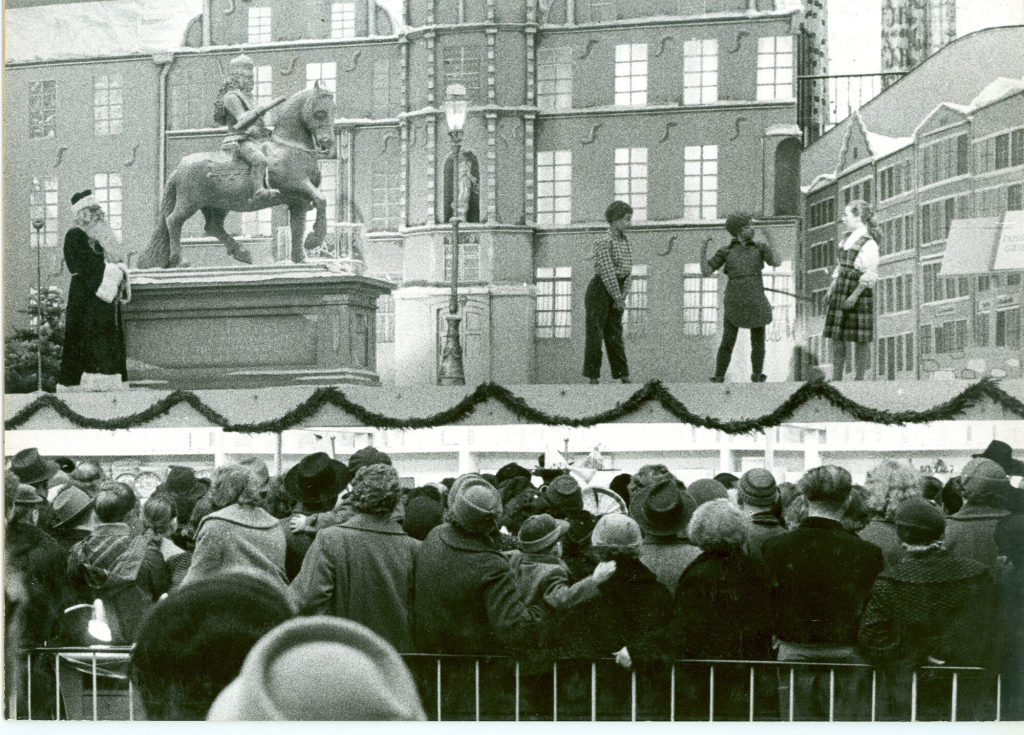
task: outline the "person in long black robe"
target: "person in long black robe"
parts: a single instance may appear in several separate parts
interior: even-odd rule
[[[107,258],[103,246],[83,229],[94,222],[102,222],[104,214],[97,204],[76,214],[76,225],[66,233],[63,249],[65,262],[72,275],[66,307],[65,337],[58,384],[65,386],[79,386],[84,372],[120,376],[122,380],[127,381],[124,329],[120,300],[115,298],[113,303],[107,303],[95,295],[102,281]]]

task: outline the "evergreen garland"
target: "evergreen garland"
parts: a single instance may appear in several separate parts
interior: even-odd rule
[[[493,383],[482,384],[449,409],[424,417],[396,418],[372,411],[352,401],[337,387],[319,387],[304,401],[277,419],[249,424],[234,424],[191,391],[174,391],[145,409],[132,415],[106,419],[87,417],[75,411],[56,395],[43,393],[5,422],[5,430],[16,430],[42,409],[49,408],[78,428],[118,430],[143,426],[167,413],[178,404],[185,403],[210,423],[231,432],[248,433],[279,433],[312,419],[323,406],[330,405],[347,413],[360,425],[382,429],[408,429],[431,428],[453,424],[470,416],[478,406],[489,400],[497,401],[524,423],[580,427],[615,422],[637,412],[648,402],[655,402],[681,422],[730,434],[747,434],[777,426],[791,419],[798,408],[812,399],[822,399],[859,421],[889,425],[917,424],[956,418],[968,409],[988,399],[1016,417],[1024,418],[1024,402],[1006,393],[993,378],[984,378],[945,402],[922,411],[887,411],[865,406],[845,396],[833,385],[819,380],[805,383],[770,413],[755,418],[726,421],[693,413],[658,380],[649,381],[626,400],[607,410],[587,416],[574,417],[551,414],[532,406],[503,386]]]

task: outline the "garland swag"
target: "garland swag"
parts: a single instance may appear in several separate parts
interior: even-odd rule
[[[203,402],[199,396],[190,391],[174,391],[145,409],[132,415],[106,419],[91,418],[78,413],[54,394],[42,394],[5,422],[5,430],[17,429],[43,408],[49,408],[79,428],[117,430],[140,427],[166,414],[178,404],[187,404],[210,423],[231,432],[248,433],[278,433],[311,419],[323,406],[330,405],[346,412],[362,425],[382,429],[408,429],[431,428],[453,424],[471,415],[477,407],[489,400],[497,401],[525,423],[581,427],[614,422],[639,411],[646,402],[655,402],[681,422],[734,435],[751,433],[777,426],[791,418],[798,407],[816,398],[824,400],[859,421],[890,425],[916,424],[952,419],[987,398],[1010,413],[1024,419],[1024,403],[1003,390],[994,379],[984,378],[949,400],[922,411],[886,411],[865,406],[848,398],[832,385],[823,381],[812,381],[803,384],[772,412],[755,418],[727,421],[693,413],[657,380],[649,381],[623,402],[606,411],[583,417],[553,415],[532,406],[503,386],[493,383],[483,383],[449,409],[424,417],[396,418],[372,411],[352,401],[337,387],[318,388],[304,401],[277,419],[258,423],[236,424]]]

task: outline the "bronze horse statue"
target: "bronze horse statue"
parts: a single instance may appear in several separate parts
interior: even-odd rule
[[[139,258],[138,268],[181,267],[180,235],[183,224],[199,210],[205,218],[205,233],[216,238],[226,246],[228,254],[240,262],[252,263],[252,255],[225,231],[224,222],[229,211],[253,211],[283,204],[289,207],[293,262],[303,262],[306,250],[320,247],[326,234],[326,200],[319,194],[320,174],[317,159],[330,151],[333,132],[335,105],[333,95],[315,86],[295,94],[281,104],[271,138],[261,145],[268,162],[270,186],[280,192],[268,199],[252,200],[253,189],[248,164],[223,151],[197,153],[185,156],[168,179],[162,203],[159,222],[146,249]],[[305,214],[312,207],[316,208],[316,219],[312,230],[305,241]]]

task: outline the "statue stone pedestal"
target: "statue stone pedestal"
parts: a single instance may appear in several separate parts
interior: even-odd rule
[[[392,289],[387,282],[347,273],[328,263],[203,268],[134,270],[131,274],[132,298],[125,311],[129,379],[132,385],[182,389],[350,383],[368,385],[380,384],[376,369],[376,299]]]

